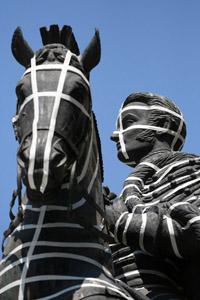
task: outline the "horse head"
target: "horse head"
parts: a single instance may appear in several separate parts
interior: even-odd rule
[[[60,30],[57,25],[52,25],[49,29],[45,28],[41,28],[41,34],[44,47],[35,53],[31,49],[23,36],[21,29],[17,28],[13,36],[12,45],[12,52],[17,61],[26,68],[25,72],[22,78],[18,83],[16,89],[17,99],[17,111],[16,115],[13,119],[15,133],[20,145],[17,157],[19,167],[21,170],[23,180],[28,190],[38,193],[43,194],[59,187],[68,180],[73,163],[77,161],[81,154],[84,150],[84,146],[91,130],[92,116],[90,87],[89,82],[89,73],[98,63],[100,59],[100,42],[98,30],[81,56],[73,33],[71,27],[65,26]]]

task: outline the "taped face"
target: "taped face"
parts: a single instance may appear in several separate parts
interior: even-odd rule
[[[121,108],[117,121],[117,130],[113,134],[111,139],[117,143],[118,157],[121,161],[133,166],[137,164],[140,160],[152,150],[159,150],[166,147],[170,150],[179,150],[182,146],[184,142],[184,138],[181,134],[183,126],[184,120],[182,114],[175,112],[168,108],[164,106],[156,105],[146,105],[141,102],[133,102]],[[169,138],[162,140],[162,142],[159,142],[159,138],[163,133],[168,134]],[[171,120],[175,118],[178,120],[175,128],[171,129]],[[152,124],[152,111],[157,111],[154,124]],[[161,119],[162,119],[161,125],[159,127],[156,116],[162,115]],[[145,130],[149,130],[149,136],[145,135],[141,140],[141,133],[144,133]]]
[[[137,138],[143,130],[141,127],[149,125],[149,116],[150,112],[148,110],[136,108],[139,106],[147,107],[148,106],[143,104],[136,102],[128,105],[121,109],[117,121],[117,130],[113,132],[111,139],[116,142],[117,149],[118,153],[118,157],[122,162],[129,163],[134,165],[145,155],[151,150],[152,146],[152,142],[146,141],[141,141]]]
[[[90,120],[90,94],[89,83],[85,76],[81,71],[70,64],[73,54],[68,50],[63,64],[53,63],[36,65],[35,56],[31,61],[31,67],[25,73],[23,78],[17,88],[18,101],[17,128],[17,132],[21,145],[18,154],[18,163],[23,168],[25,176],[25,183],[30,189],[39,191],[43,193],[48,189],[51,189],[61,185],[65,179],[70,166],[77,157],[78,153],[81,149],[80,143],[84,139]]]

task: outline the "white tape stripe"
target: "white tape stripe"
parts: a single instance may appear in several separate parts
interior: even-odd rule
[[[196,216],[196,217],[191,218],[187,223],[185,227],[183,227],[184,230],[188,229],[193,223],[198,222],[200,221],[200,216]]]
[[[119,218],[118,219],[115,225],[114,234],[115,240],[118,244],[119,242],[117,237],[118,229],[119,225],[121,220],[124,216],[128,214],[128,212],[123,212]]]
[[[60,104],[62,91],[63,91],[63,88],[69,65],[71,58],[72,54],[68,49],[68,51],[65,58],[58,83],[57,91],[53,109],[50,122],[50,126],[49,129],[45,148],[44,152],[43,165],[43,173],[42,182],[40,188],[40,192],[44,193],[48,181],[49,171],[49,162],[51,150],[52,141],[55,129],[57,116]]]
[[[77,248],[87,248],[96,249],[107,252],[107,251],[103,245],[97,243],[83,242],[77,242],[79,243],[73,242],[63,242],[45,241],[37,241],[35,244],[36,247],[41,246],[39,247],[45,246],[50,247]],[[31,244],[31,242],[27,242],[27,243],[22,244],[15,248],[2,260],[0,264],[2,264],[7,261],[10,256],[23,249],[30,246]],[[5,274],[6,270],[10,265],[6,268],[2,270],[4,271],[0,272],[0,277],[4,272]]]
[[[146,213],[142,213],[142,221],[140,229],[139,238],[139,245],[142,251],[147,252],[149,252],[145,250],[144,243],[144,237],[147,221],[147,215]]]
[[[133,212],[139,207],[144,207],[145,208],[149,206],[149,207],[159,203],[160,201],[161,200],[156,200],[156,201],[148,203],[142,204],[138,204],[134,206],[134,210],[131,212]]]
[[[73,104],[78,108],[90,119],[90,116],[88,112],[87,112],[85,108],[81,103],[71,96],[63,93],[61,93],[61,99],[64,100],[65,100]],[[43,92],[39,92],[37,93],[38,97],[56,97],[57,91],[55,92],[50,91],[47,91]],[[19,110],[18,114],[20,114],[23,109],[26,105],[28,103],[32,100],[34,99],[34,94],[32,94],[25,98],[25,99]]]
[[[168,231],[169,231],[169,235],[172,247],[173,250],[175,255],[179,258],[183,258],[180,253],[178,249],[174,233],[174,231],[172,219],[167,216],[162,217],[165,219],[166,219],[167,223]]]
[[[54,228],[59,227],[57,228],[61,227],[65,228],[84,229],[84,227],[78,224],[74,223],[64,223],[59,222],[55,223],[50,223],[42,224],[41,228]],[[16,229],[12,232],[12,236],[16,231],[25,230],[34,229],[39,226],[36,224],[28,224],[26,225],[20,225],[15,228]]]
[[[90,83],[89,82],[83,73],[78,69],[73,66],[70,65],[69,67],[69,71],[70,71],[79,75],[80,75],[87,85],[90,86]]]
[[[24,268],[26,265],[27,259],[34,261],[42,259],[55,258],[63,258],[76,260],[91,264],[94,266],[95,266],[102,270],[107,276],[111,277],[111,273],[110,272],[107,268],[97,261],[91,258],[86,256],[69,253],[55,252],[46,252],[48,253],[43,253],[32,255],[28,257],[24,257],[17,261],[12,264],[13,266],[10,267],[10,269],[15,266],[19,265],[19,264],[24,262],[25,263]],[[22,276],[21,275],[22,283],[25,281],[26,276],[23,276],[24,274],[24,272],[22,272]],[[22,284],[20,287],[21,292],[23,292],[24,285]],[[23,294],[22,293],[18,294],[22,297]],[[24,299],[19,297],[20,300],[22,299]]]
[[[117,130],[113,132],[113,136],[116,137],[114,136],[119,136],[121,134],[134,129],[147,129],[157,131],[164,132],[174,136],[178,135],[176,134],[178,133],[174,131],[167,128],[157,127],[159,126],[145,125],[132,125],[127,128],[122,130],[117,131]],[[184,139],[180,134],[178,138],[179,138],[183,143],[185,139]]]
[[[88,169],[89,164],[91,157],[93,143],[94,133],[94,128],[93,119],[91,119],[91,134],[89,146],[87,153],[86,159],[85,159],[83,167],[80,175],[77,176],[77,182],[80,183],[81,181],[85,176]]]
[[[170,187],[171,183],[171,182],[164,184],[157,188],[156,188],[152,191],[147,193],[143,193],[143,196],[146,197],[150,196],[151,195],[155,192],[161,191],[165,189],[166,187]],[[178,186],[179,181],[182,181],[184,179],[190,178],[190,175],[186,175],[179,177],[175,180]],[[200,174],[200,171],[196,171],[198,172],[196,172],[192,173],[197,175]],[[174,189],[172,192],[173,195],[174,191]],[[187,181],[185,184],[188,183]],[[178,188],[181,187],[180,185]]]
[[[130,181],[128,180],[135,181],[140,181],[143,186],[144,184],[144,183],[142,179],[138,177],[134,176],[130,176],[128,177],[127,177],[125,181]]]
[[[121,257],[120,257],[114,260],[113,259],[113,263],[115,263],[131,258],[135,258],[134,254],[132,253],[129,254]]]
[[[25,284],[31,283],[39,281],[61,280],[69,280],[76,281],[74,280],[80,281],[85,280],[92,281],[92,283],[90,284],[86,284],[86,283],[79,285],[78,286],[78,287],[89,286],[96,286],[98,285],[94,284],[95,281],[101,284],[106,284],[104,285],[108,288],[112,288],[112,286],[114,290],[119,293],[122,294],[118,288],[118,287],[111,284],[110,283],[103,280],[97,278],[83,277],[70,276],[54,275],[39,275],[41,276],[37,276],[26,278]],[[10,289],[19,285],[21,281],[22,280],[17,280],[9,284],[1,289],[0,290],[0,294],[1,294]],[[126,299],[130,300],[133,298],[130,298],[125,295]],[[70,287],[74,289],[75,286]],[[105,288],[101,285],[98,286]],[[55,299],[55,294],[53,296]],[[46,297],[42,299],[46,299]]]
[[[125,205],[129,200],[134,199],[135,199],[139,201],[140,199],[140,198],[134,195],[130,195],[126,197],[125,200]]]
[[[180,122],[177,132],[177,134],[174,138],[172,142],[171,148],[173,151],[175,144],[176,146],[176,144],[178,140],[183,127],[183,119],[181,119]],[[182,146],[181,144],[179,148]]]
[[[122,243],[125,245],[127,245],[127,235],[126,237],[127,231],[128,229],[132,219],[133,215],[132,213],[129,213],[126,221],[124,231],[123,230]]]
[[[182,189],[191,185],[200,181],[200,178],[197,178],[195,179],[180,185],[176,188],[174,189],[163,197],[163,199],[165,199],[170,196],[177,192],[178,191]]]
[[[137,270],[126,272],[125,273],[118,275],[120,276],[116,276],[117,279],[128,278],[132,276],[137,275],[144,274],[155,275],[162,278],[166,279],[174,285],[177,286],[176,282],[175,282],[165,274],[161,272],[157,271],[153,269],[149,270],[151,269],[139,269],[141,270]]]
[[[135,184],[130,184],[126,185],[123,189],[121,193],[123,193],[126,189],[130,188],[134,188],[138,191],[141,192],[140,188]]]
[[[87,189],[88,195],[90,193],[93,186],[95,180],[97,176],[99,168],[99,155],[97,158],[95,169],[92,177],[88,187]]]
[[[140,165],[138,166],[142,165],[146,165],[150,167],[156,171],[156,172],[160,170],[161,169],[154,164],[149,162],[142,162],[138,164]]]
[[[175,203],[169,207],[168,212],[170,216],[171,214],[171,213],[176,207],[184,205],[189,205],[189,203],[187,202],[179,202]]]
[[[36,71],[45,70],[62,70],[63,66],[63,64],[44,64],[40,65],[37,65],[35,69]],[[82,77],[82,78],[89,87],[90,85],[90,83],[89,82],[83,73],[77,68],[70,65],[69,67],[69,71],[70,71],[77,74]],[[31,72],[32,69],[30,68],[28,68],[23,75],[24,76]],[[72,56],[76,56],[73,54],[72,52]]]
[[[104,251],[106,251],[104,246],[100,245],[102,244],[86,242],[81,242],[81,241],[77,243],[71,242],[63,242],[45,241],[36,241],[35,244],[35,246],[44,246],[55,247],[76,248],[91,248],[98,249]],[[5,258],[0,261],[0,265],[6,262],[9,258],[10,257],[17,252],[25,248],[30,246],[31,242],[27,242],[27,243],[22,244],[13,249]]]
[[[120,109],[119,120],[119,124],[120,130],[118,138],[119,136],[119,140],[121,148],[122,153],[125,159],[129,159],[128,153],[127,153],[124,140],[123,133],[122,134],[123,130],[122,116],[121,112],[122,108],[122,105]]]
[[[68,211],[69,209],[68,207],[64,206],[48,205],[46,212],[47,211]],[[40,207],[34,207],[31,205],[26,205],[22,204],[23,211],[24,210],[29,210],[37,212],[40,212],[42,206]],[[83,205],[85,202],[86,201],[85,198],[82,198],[82,199],[76,202],[72,205],[72,209],[75,209]]]
[[[35,248],[35,244],[38,240],[41,230],[41,226],[44,220],[46,210],[46,206],[42,206],[41,211],[38,219],[38,223],[33,238],[29,249],[27,253],[27,257],[26,257],[25,261],[21,275],[21,283],[19,287],[19,291],[18,298],[19,300],[23,300],[24,298],[24,294],[25,284],[24,282],[29,268],[30,262],[32,258],[32,254],[33,254]]]
[[[150,106],[136,105],[131,105],[129,106],[124,106],[126,107],[122,108],[121,113],[122,113],[129,110],[139,110],[137,109],[146,110],[157,110],[167,112],[170,114],[175,116],[178,117],[178,118],[183,120],[183,115],[181,114],[179,114],[171,110],[161,106],[155,105]]]
[[[166,169],[162,175],[160,176],[159,177],[157,181],[156,180],[155,184],[160,182],[173,168],[179,166],[183,165],[188,162],[189,162],[189,159],[185,160],[183,160],[178,162],[167,165],[160,169],[157,173],[158,173],[157,175],[162,171],[165,169]]]
[[[34,181],[33,174],[35,162],[36,149],[37,141],[37,126],[39,119],[39,108],[37,83],[36,73],[35,68],[36,68],[35,61],[35,55],[31,60],[31,70],[32,70],[31,74],[31,78],[32,92],[34,96],[33,102],[34,106],[34,118],[32,126],[32,139],[30,149],[29,159],[28,176],[28,177],[29,184],[32,190],[36,189],[36,187]]]

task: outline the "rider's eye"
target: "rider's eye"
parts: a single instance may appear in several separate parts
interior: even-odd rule
[[[132,125],[136,122],[137,122],[137,118],[133,116],[127,116],[129,117],[125,117],[123,120],[123,127],[126,128]]]
[[[21,105],[25,98],[24,92],[22,86],[22,84],[21,84],[17,86],[16,89],[16,93],[18,100],[18,106],[20,106]]]

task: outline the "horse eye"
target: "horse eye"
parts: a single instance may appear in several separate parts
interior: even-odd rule
[[[21,105],[25,98],[24,92],[22,87],[22,83],[21,85],[17,86],[16,90],[16,94],[18,99],[18,106]]]

